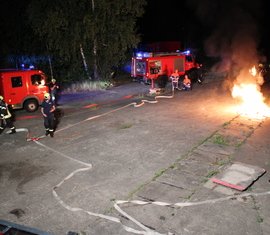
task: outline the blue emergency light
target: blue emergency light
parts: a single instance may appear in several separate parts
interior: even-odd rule
[[[188,55],[190,54],[190,50],[187,50],[182,53]]]
[[[22,63],[21,65],[21,69],[24,70],[30,70],[35,69],[35,66],[32,64],[28,64],[30,65]]]
[[[150,52],[137,52],[136,55],[137,58],[147,58],[152,57],[152,53]]]

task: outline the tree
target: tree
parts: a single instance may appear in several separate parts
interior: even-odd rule
[[[28,23],[26,13],[26,9],[30,1],[31,0],[23,0],[19,1],[3,1],[1,4],[0,24],[1,32],[0,48],[1,60],[1,66],[15,66],[19,60],[22,56],[29,57],[44,51],[45,47],[42,47],[37,37],[34,37],[34,33],[33,30]],[[13,58],[13,63],[8,63],[8,58]]]
[[[105,79],[109,76],[112,67],[117,66],[122,62],[128,49],[135,47],[139,41],[139,36],[136,32],[136,22],[138,18],[142,16],[146,0],[67,0],[65,1],[59,0],[50,1],[46,0],[33,1],[28,7],[29,19],[34,30],[40,38],[48,47],[51,53],[60,58],[63,64],[68,64],[71,70],[82,70],[82,61],[81,57],[82,47],[85,59],[90,68],[94,72],[95,64],[100,77]]]

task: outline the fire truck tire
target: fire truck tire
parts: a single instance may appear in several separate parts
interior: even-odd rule
[[[30,100],[25,101],[24,105],[24,109],[28,112],[35,112],[38,108],[39,107],[38,104],[37,100],[33,99],[28,99]]]

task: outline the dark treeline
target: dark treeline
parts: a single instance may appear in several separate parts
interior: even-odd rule
[[[137,45],[140,40],[136,25],[137,21],[143,14],[146,0],[116,0],[112,1],[106,0],[40,0],[38,1],[32,0],[4,1],[1,6],[0,23],[1,33],[0,56],[0,68],[19,68],[22,63],[27,64],[33,64],[47,73],[58,77],[62,80],[78,80],[82,78],[97,79],[108,79],[112,69],[118,67],[127,60],[127,54],[130,58],[130,51]]]

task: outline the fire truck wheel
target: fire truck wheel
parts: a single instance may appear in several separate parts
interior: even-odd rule
[[[33,112],[37,110],[38,108],[38,102],[34,99],[29,99],[31,100],[27,100],[24,104],[24,109],[28,112]]]

